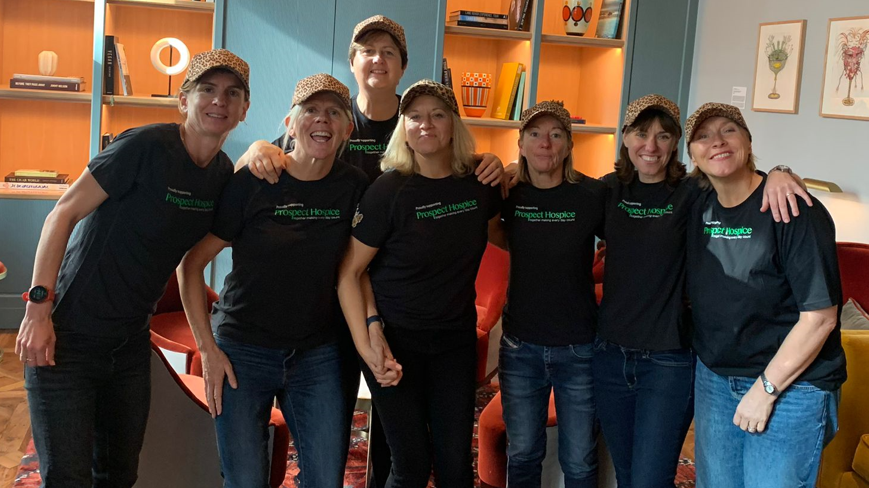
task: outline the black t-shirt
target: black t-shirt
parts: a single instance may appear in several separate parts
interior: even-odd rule
[[[192,161],[182,142],[178,124],[156,124],[127,130],[88,164],[88,168],[99,185],[110,196],[98,208],[83,220],[74,234],[66,252],[57,283],[57,304],[52,317],[58,329],[78,331],[97,336],[122,337],[147,329],[150,316],[163,293],[167,281],[185,253],[208,232],[212,224],[216,202],[233,172],[232,161],[221,151],[207,167],[201,168]]]
[[[322,179],[315,181],[299,181],[284,171],[275,185],[255,178],[246,167],[236,173],[220,200],[212,233],[223,240],[232,242],[233,269],[226,278],[220,299],[215,305],[212,322],[219,336],[263,347],[303,349],[315,347],[336,340],[340,331],[346,327],[339,306],[335,288],[338,267],[349,239],[353,213],[369,181],[361,171],[337,159],[330,172]]]
[[[341,156],[342,160],[362,170],[368,177],[371,183],[382,174],[380,167],[380,158],[385,151],[390,137],[398,123],[399,117],[398,111],[389,119],[381,121],[371,120],[361,113],[357,104],[357,97],[354,96],[351,101],[354,127],[346,148]],[[288,141],[285,145],[283,135],[272,143],[288,151],[292,148],[292,144]]]
[[[594,339],[597,310],[592,273],[595,234],[601,234],[605,196],[605,183],[584,176],[577,184],[567,182],[550,189],[538,189],[529,184],[521,183],[511,190],[510,195],[504,203],[502,212],[510,253],[510,284],[503,319],[504,331],[526,342],[546,346],[560,346],[589,343]]]
[[[396,171],[388,171],[376,180],[365,194],[355,218],[354,237],[364,244],[379,249],[368,269],[379,311],[387,327],[418,331],[461,331],[463,337],[475,337],[476,314],[474,285],[480,262],[487,243],[488,221],[500,211],[501,200],[499,189],[479,183],[474,175],[430,179],[418,174],[403,175]]]
[[[605,227],[607,250],[598,334],[602,338],[628,348],[651,350],[669,350],[690,347],[690,313],[685,305],[686,224],[691,207],[701,193],[695,180],[683,179],[673,188],[665,182],[644,184],[636,176],[630,184],[622,184],[614,172],[602,178],[608,187]]]
[[[763,194],[763,183],[743,203],[731,208],[722,207],[714,191],[704,193],[691,213],[688,228],[688,289],[692,304],[695,330],[694,345],[700,359],[715,373],[726,376],[757,377],[766,367],[798,320],[800,312],[818,310],[842,304],[842,299],[833,221],[822,204],[816,200],[811,208],[798,199],[800,216],[789,223],[777,223],[768,215],[759,211]],[[826,341],[818,356],[796,381],[807,381],[825,390],[834,390],[846,379],[845,361],[838,324]]]

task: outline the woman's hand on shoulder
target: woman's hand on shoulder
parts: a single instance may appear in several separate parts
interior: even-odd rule
[[[201,355],[206,395],[209,411],[214,418],[222,413],[222,396],[224,384],[224,377],[228,380],[230,386],[235,390],[238,386],[237,381],[231,363],[225,353],[214,343],[214,347],[204,348],[201,351]]]
[[[795,174],[782,171],[770,171],[763,192],[762,212],[770,210],[775,221],[789,223],[791,218],[799,216],[797,197],[802,198],[808,206],[812,206],[813,202],[804,185],[801,178]],[[790,213],[787,209],[790,205]]]
[[[260,179],[264,179],[270,183],[277,183],[281,173],[287,169],[291,161],[290,157],[280,148],[264,140],[260,140],[253,143],[241,157],[236,165],[236,171],[245,166],[249,167],[251,174]]]
[[[503,165],[498,157],[492,153],[474,154],[474,156],[479,162],[475,171],[479,181],[485,185],[498,186],[501,182],[501,178],[504,171]]]

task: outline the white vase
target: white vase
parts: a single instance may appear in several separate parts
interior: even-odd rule
[[[58,55],[52,51],[41,51],[38,56],[38,68],[41,75],[48,76],[54,75],[56,71],[58,62]]]
[[[561,16],[565,26],[565,34],[570,35],[583,36],[587,31],[592,17],[594,0],[564,0]]]

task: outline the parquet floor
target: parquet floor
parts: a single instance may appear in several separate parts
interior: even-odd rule
[[[24,379],[23,366],[15,355],[14,348],[17,331],[0,331],[0,348],[3,352],[3,356],[0,360],[0,488],[8,488],[12,487],[20,462],[31,436],[29,415],[24,387]]]

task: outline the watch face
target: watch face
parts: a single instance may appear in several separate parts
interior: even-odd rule
[[[29,292],[29,300],[35,303],[40,303],[44,301],[48,298],[49,294],[48,289],[42,286],[34,286]]]
[[[772,384],[768,383],[767,382],[764,386],[765,391],[769,394],[773,394],[775,390],[774,386]]]

